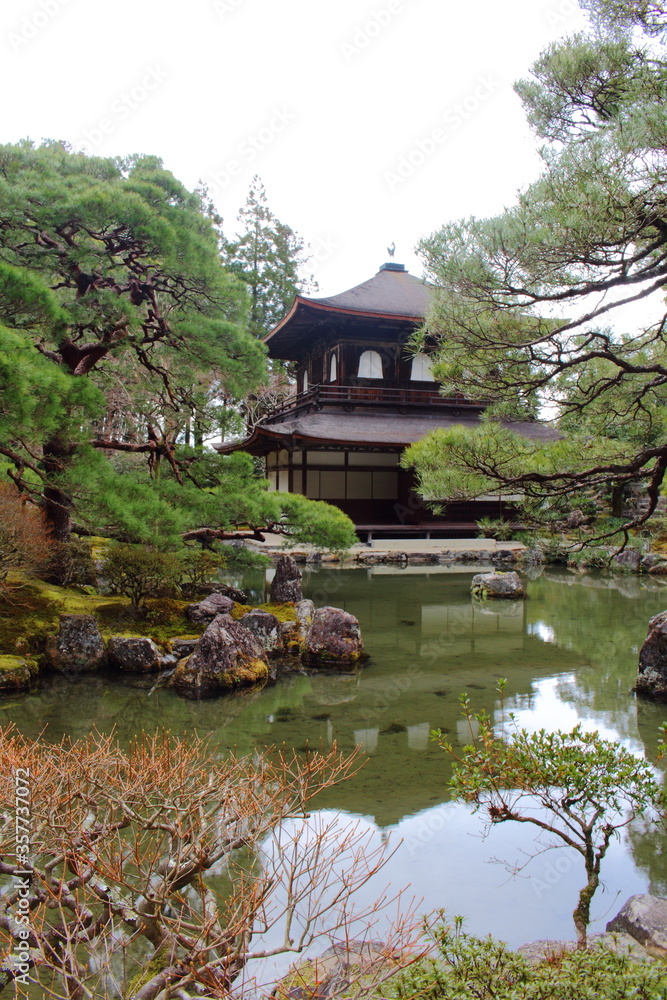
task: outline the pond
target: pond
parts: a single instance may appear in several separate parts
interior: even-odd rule
[[[482,821],[465,806],[447,801],[448,760],[428,734],[438,727],[454,742],[468,737],[460,716],[459,695],[466,691],[474,709],[498,714],[497,679],[508,678],[505,706],[526,728],[570,728],[579,720],[640,754],[654,755],[661,721],[667,717],[667,707],[639,701],[630,693],[648,619],[667,607],[667,588],[657,580],[620,576],[584,575],[548,569],[528,581],[528,601],[498,607],[473,605],[469,595],[472,568],[378,566],[371,569],[312,570],[304,574],[304,593],[317,603],[343,607],[358,617],[370,659],[357,674],[296,674],[259,692],[203,702],[184,701],[165,688],[150,689],[143,680],[118,682],[102,675],[71,682],[56,677],[28,696],[0,699],[0,720],[14,720],[23,732],[55,740],[65,733],[78,738],[94,724],[103,732],[115,727],[122,741],[143,729],[166,727],[179,736],[197,729],[223,748],[234,747],[240,752],[275,743],[298,747],[336,742],[342,750],[362,746],[367,762],[357,776],[323,796],[322,809],[341,809],[346,817],[358,818],[374,837],[398,845],[380,878],[424,900],[420,908],[464,915],[469,931],[497,936],[513,946],[542,937],[573,938],[571,914],[581,882],[580,858],[560,849],[537,855],[515,878],[496,859],[522,865],[534,851],[533,830],[505,823],[482,839]],[[647,891],[663,894],[667,889],[667,855],[659,831],[636,827],[612,846],[603,870],[605,888],[594,898],[592,931],[600,930],[630,894]],[[266,581],[257,573],[241,582],[261,601]]]

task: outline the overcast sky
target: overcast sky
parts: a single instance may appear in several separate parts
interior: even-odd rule
[[[574,0],[482,0],[469,4],[444,0],[325,0],[72,0],[4,0],[1,10],[2,141],[61,139],[97,155],[155,153],[189,188],[204,180],[231,236],[254,173],[263,179],[272,211],[309,242],[321,295],[335,294],[370,277],[387,258],[387,244],[396,242],[396,259],[418,275],[422,270],[413,252],[418,240],[449,220],[465,215],[483,216],[499,212],[539,172],[539,158],[512,86],[549,42],[583,26]]]

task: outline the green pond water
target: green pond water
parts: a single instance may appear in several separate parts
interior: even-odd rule
[[[275,743],[298,747],[336,742],[342,750],[362,746],[367,762],[358,775],[321,798],[322,811],[342,810],[341,824],[359,823],[374,843],[387,840],[398,847],[380,877],[365,890],[367,897],[389,884],[423,900],[419,909],[465,915],[468,930],[501,938],[513,945],[543,937],[573,937],[571,914],[581,882],[580,859],[563,848],[537,855],[516,878],[494,859],[522,864],[535,849],[532,830],[505,823],[482,838],[482,822],[465,806],[447,801],[447,757],[429,738],[430,730],[440,728],[455,742],[466,738],[458,703],[460,692],[467,692],[474,708],[498,714],[497,679],[507,677],[506,706],[526,728],[571,728],[578,720],[640,753],[653,757],[660,723],[667,715],[667,707],[636,700],[630,692],[648,619],[667,607],[667,584],[629,577],[582,576],[548,569],[528,581],[528,601],[480,607],[468,596],[473,569],[375,567],[371,569],[305,571],[303,592],[317,603],[343,607],[358,617],[370,659],[357,674],[295,674],[259,692],[200,702],[184,701],[165,688],[150,689],[152,681],[90,676],[73,683],[54,677],[30,695],[0,699],[0,721],[13,720],[24,733],[55,739],[114,727],[122,741],[143,729],[167,728],[179,736],[195,730],[210,735],[215,744],[242,752]],[[667,858],[662,833],[639,824],[612,846],[603,870],[604,888],[593,901],[594,931],[600,930],[631,893],[667,891]],[[262,574],[239,580],[260,602],[267,584]]]

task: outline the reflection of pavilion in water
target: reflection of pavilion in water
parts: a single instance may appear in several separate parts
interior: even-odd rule
[[[503,602],[503,607],[492,607],[469,600],[450,604],[425,604],[418,608],[412,605],[415,615],[419,614],[421,629],[416,632],[413,652],[418,673],[408,665],[408,678],[412,681],[424,680],[423,673],[438,664],[445,667],[460,657],[492,658],[507,657],[523,650],[526,635],[525,610],[522,602]],[[439,724],[435,720],[415,722],[405,725],[405,744],[409,750],[425,751],[428,747],[430,732]],[[377,726],[355,730],[353,742],[369,753],[376,752],[382,726]],[[465,722],[460,718],[455,720],[457,738],[465,742],[470,736]],[[486,689],[486,685],[471,683],[462,678],[462,690],[468,687]],[[434,700],[442,697],[442,692],[434,693]],[[404,605],[404,612],[409,611],[409,605]],[[432,709],[440,709],[436,702]],[[429,719],[433,719],[433,712],[429,712]],[[397,688],[401,686],[397,677]],[[407,618],[404,622],[416,620]]]
[[[300,713],[319,723],[315,738],[329,744],[336,740],[341,747],[358,746],[369,755],[360,779],[346,788],[346,807],[373,814],[380,823],[390,823],[444,797],[447,780],[447,761],[429,734],[437,728],[453,741],[469,742],[470,734],[461,717],[459,694],[468,692],[474,712],[483,710],[493,715],[498,706],[497,681],[507,676],[509,691],[530,697],[535,674],[565,669],[562,652],[528,631],[528,605],[523,602],[477,604],[470,597],[471,568],[450,572],[406,574],[396,570],[392,574],[385,571],[374,575],[360,570],[329,573],[323,588],[323,574],[304,579],[304,592],[319,604],[339,605],[358,617],[371,659],[357,675],[310,673],[299,706]]]

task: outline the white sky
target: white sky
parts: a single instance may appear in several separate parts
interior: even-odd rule
[[[104,156],[137,152],[156,154],[190,188],[205,179],[230,236],[236,231],[236,218],[255,172],[265,181],[270,209],[310,244],[321,295],[334,294],[369,278],[387,258],[386,245],[396,241],[396,259],[418,275],[422,270],[412,251],[419,239],[453,218],[494,214],[513,202],[516,190],[537,176],[539,161],[512,84],[552,39],[579,29],[584,24],[573,0],[456,0],[335,0],[124,0],[5,0],[0,10],[0,76],[4,96],[0,142],[53,137]]]

